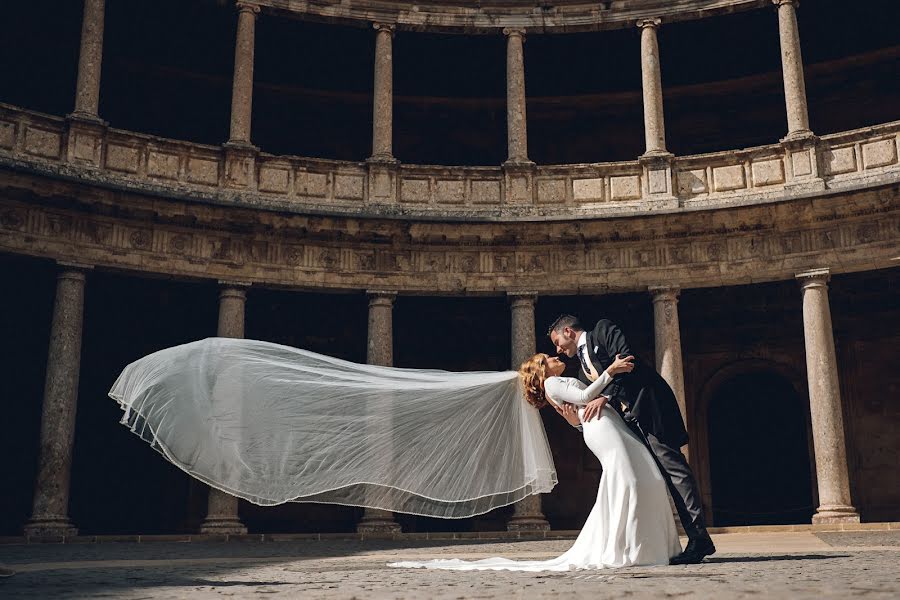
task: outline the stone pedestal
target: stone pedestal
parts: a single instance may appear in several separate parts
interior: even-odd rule
[[[536,342],[535,337],[535,324],[534,309],[537,298],[537,294],[533,292],[512,292],[508,294],[511,310],[511,345],[512,369],[517,370],[524,361],[535,353]],[[542,511],[541,495],[531,495],[514,504],[514,512],[507,524],[508,531],[532,532],[548,531],[550,527]]]
[[[859,514],[852,505],[846,454],[842,407],[827,286],[830,274],[828,269],[816,269],[796,275],[803,293],[803,317],[810,407],[819,500],[819,506],[813,516],[813,523],[859,522]]]
[[[107,123],[98,118],[86,118],[82,115],[74,113],[67,117],[68,127],[66,138],[66,145],[65,160],[69,163],[79,166],[97,168],[102,167],[102,153],[103,141],[106,134]]]
[[[237,282],[220,281],[219,314],[217,333],[218,337],[244,338],[244,326],[247,283]],[[211,488],[209,492],[207,516],[200,527],[200,532],[206,534],[242,534],[247,533],[247,529],[240,520],[238,512],[239,508],[238,498],[217,489]]]
[[[253,79],[256,19],[260,9],[257,5],[239,0],[236,5],[238,12],[238,21],[236,39],[229,143],[249,145],[250,139],[253,87]]]
[[[91,267],[61,263],[58,275],[49,347],[42,416],[38,470],[34,492],[32,516],[24,528],[25,536],[77,536],[77,530],[69,520],[68,513],[71,467],[79,380],[85,285],[85,271]]]
[[[229,188],[247,190],[254,190],[258,187],[255,166],[259,149],[251,144],[229,142],[223,145],[225,152],[224,185]]]
[[[105,14],[105,0],[84,0],[84,5],[75,102],[75,108],[71,116],[80,120],[98,123],[103,123],[98,114]]]
[[[393,366],[393,335],[392,314],[396,291],[369,291],[368,337],[367,342],[367,364],[387,366]],[[394,519],[393,514],[389,511],[371,508],[366,508],[360,521],[357,525],[357,533],[398,533],[401,529]]]
[[[502,30],[507,39],[507,118],[508,140],[508,158],[505,164],[522,165],[531,163],[528,157],[527,140],[526,98],[525,91],[524,55],[523,48],[525,30],[517,28],[506,28]]]
[[[653,300],[656,368],[673,390],[677,399],[682,418],[687,426],[688,421],[684,385],[684,372],[681,345],[678,306],[679,289],[674,287],[662,286],[649,288]],[[687,445],[681,450],[687,458]]]
[[[805,85],[798,27],[796,13],[797,0],[772,0],[777,7],[778,15],[780,44],[788,128],[786,139],[802,138],[810,135]]]

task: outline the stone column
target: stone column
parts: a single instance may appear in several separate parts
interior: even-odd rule
[[[797,0],[772,0],[777,7],[778,15],[780,43],[788,127],[787,139],[794,139],[812,136],[809,126],[805,85],[797,19],[796,14]]]
[[[255,33],[256,17],[260,10],[259,6],[240,0],[236,4],[238,12],[238,20],[235,51],[231,113],[230,135],[228,145],[251,146],[250,138],[252,106]]]
[[[368,291],[369,303],[367,348],[367,364],[386,366],[393,366],[393,335],[392,314],[394,302],[396,298],[396,291]],[[357,526],[357,533],[393,533],[400,532],[400,526],[395,522],[392,512],[379,509],[366,508],[362,517]]]
[[[535,353],[536,346],[534,309],[537,298],[537,294],[533,292],[512,292],[508,294],[511,310],[511,347],[512,369],[517,370],[523,361]],[[514,512],[507,524],[508,531],[523,531],[527,532],[548,531],[550,527],[542,511],[541,495],[531,495],[515,503]]]
[[[802,290],[803,317],[810,407],[819,499],[819,506],[813,518],[813,523],[859,522],[859,515],[851,501],[842,408],[827,286],[830,274],[829,269],[817,269],[797,274]]]
[[[99,102],[103,41],[105,0],[84,0],[84,5],[75,102],[75,109],[69,117],[88,121],[102,122],[99,116]]]
[[[23,529],[26,536],[75,536],[78,532],[68,518],[71,467],[79,380],[85,285],[85,270],[90,268],[83,265],[60,263],[50,337],[42,414],[39,458],[31,518]]]
[[[678,312],[678,298],[680,291],[677,287],[660,286],[650,288],[653,302],[654,318],[656,368],[674,391],[683,420],[687,424],[687,414],[684,387],[684,373],[681,346],[679,317]],[[682,451],[687,456],[687,446]]]
[[[507,163],[518,164],[532,164],[528,157],[527,144],[527,129],[524,60],[523,46],[525,30],[517,28],[506,28],[502,31],[507,37],[507,114],[508,136],[508,156]]]
[[[641,63],[644,119],[646,150],[644,155],[665,155],[669,154],[666,149],[664,117],[657,30],[662,21],[657,18],[639,19],[636,24],[641,30]]]
[[[220,281],[219,309],[217,335],[221,337],[238,338],[244,338],[244,326],[247,283]],[[206,534],[247,534],[247,529],[240,520],[238,513],[238,498],[214,488],[209,489],[207,516],[200,527],[200,532]]]
[[[373,147],[371,160],[386,162],[391,162],[395,161],[392,151],[392,115],[393,93],[392,75],[393,71],[392,54],[392,43],[395,27],[391,25],[375,23],[373,27],[377,30],[376,38],[374,76],[373,129]]]

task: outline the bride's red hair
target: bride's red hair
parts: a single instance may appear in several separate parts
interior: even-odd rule
[[[542,353],[537,353],[526,360],[522,363],[518,371],[522,382],[526,401],[533,406],[539,409],[547,405],[547,402],[544,387],[544,382],[546,378],[546,360],[549,355]]]

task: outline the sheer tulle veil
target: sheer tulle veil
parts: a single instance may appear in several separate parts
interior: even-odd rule
[[[537,493],[549,492],[558,481],[539,412],[524,401],[516,372],[456,372],[392,368],[358,364],[294,348],[255,340],[211,338],[155,352],[127,366],[108,393],[124,410],[121,422],[181,469],[209,485],[262,506],[294,501],[344,504],[446,518],[462,518],[480,514]]]

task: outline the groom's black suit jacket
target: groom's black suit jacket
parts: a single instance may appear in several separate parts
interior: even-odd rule
[[[644,433],[652,434],[659,440],[676,449],[687,443],[688,437],[674,392],[658,372],[636,357],[633,372],[616,375],[602,394],[610,398],[610,404],[628,420],[633,419],[637,421]],[[617,354],[626,356],[634,354],[620,329],[611,321],[604,319],[598,322],[592,331],[587,332],[587,349],[589,358],[599,373],[605,370],[615,359]],[[579,379],[587,384],[592,383],[579,366]],[[625,404],[626,410],[622,410],[619,403]]]

